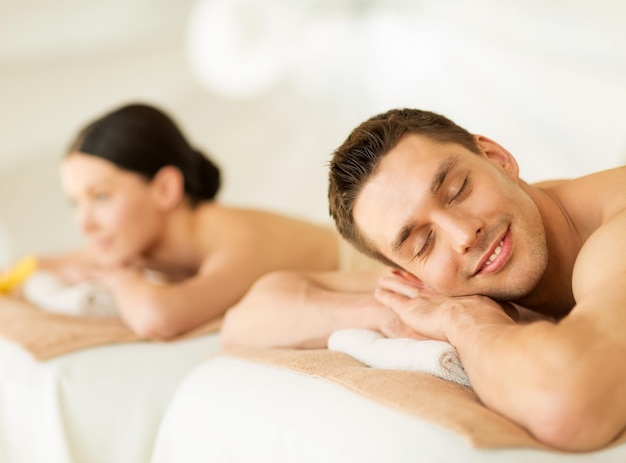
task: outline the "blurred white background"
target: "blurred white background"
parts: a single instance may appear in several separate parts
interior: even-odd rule
[[[573,176],[626,163],[626,2],[619,0],[276,0],[56,0],[0,0],[0,266],[27,252],[52,252],[75,248],[82,243],[58,180],[58,163],[78,129],[92,119],[128,101],[143,101],[161,106],[177,120],[194,145],[212,156],[224,170],[225,184],[220,199],[226,203],[268,208],[328,223],[326,199],[326,167],[332,152],[356,125],[369,116],[394,107],[416,107],[440,112],[473,132],[495,139],[516,155],[526,181]]]

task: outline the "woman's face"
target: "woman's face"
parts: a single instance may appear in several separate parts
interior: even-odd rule
[[[76,207],[75,217],[79,227],[88,239],[90,245],[97,255],[101,263],[114,265],[131,262],[144,254],[158,241],[164,218],[163,212],[158,208],[151,183],[136,173],[122,169],[110,162],[99,157],[77,152],[66,157],[61,166],[61,179],[64,193]]]

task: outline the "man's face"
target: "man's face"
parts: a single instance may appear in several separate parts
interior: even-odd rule
[[[528,294],[537,285],[547,266],[547,250],[545,232],[539,210],[519,182],[517,165],[511,154],[495,143],[483,137],[477,139],[483,154],[476,154],[459,145],[436,143],[422,136],[410,134],[402,138],[396,147],[383,157],[377,169],[363,187],[356,201],[353,213],[356,225],[381,253],[421,280],[432,289],[444,295],[455,296],[479,294],[502,300],[514,300]]]

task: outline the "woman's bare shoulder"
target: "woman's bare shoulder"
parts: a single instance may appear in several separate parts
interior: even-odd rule
[[[328,225],[320,224],[305,218],[277,211],[220,205],[215,205],[206,216],[205,222],[209,228],[225,230],[229,236],[251,234],[268,233],[281,235],[287,233],[327,233],[333,228]]]

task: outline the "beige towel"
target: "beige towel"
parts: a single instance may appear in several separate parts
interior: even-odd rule
[[[232,349],[217,355],[233,356],[247,360],[292,370],[337,383],[382,404],[429,421],[446,428],[458,434],[474,447],[485,448],[527,447],[539,449],[549,449],[538,441],[523,428],[485,407],[471,389],[424,373],[396,370],[386,370],[369,368],[347,354],[326,350],[258,349]],[[617,439],[614,443],[626,442],[626,433]]]
[[[36,360],[44,360],[77,350],[100,345],[116,343],[146,341],[133,332],[117,318],[102,318],[82,317],[65,315],[43,311],[24,301],[9,297],[0,297],[0,336],[5,338],[19,345],[31,354]],[[217,331],[221,324],[221,318],[208,323],[172,340],[184,339]]]

